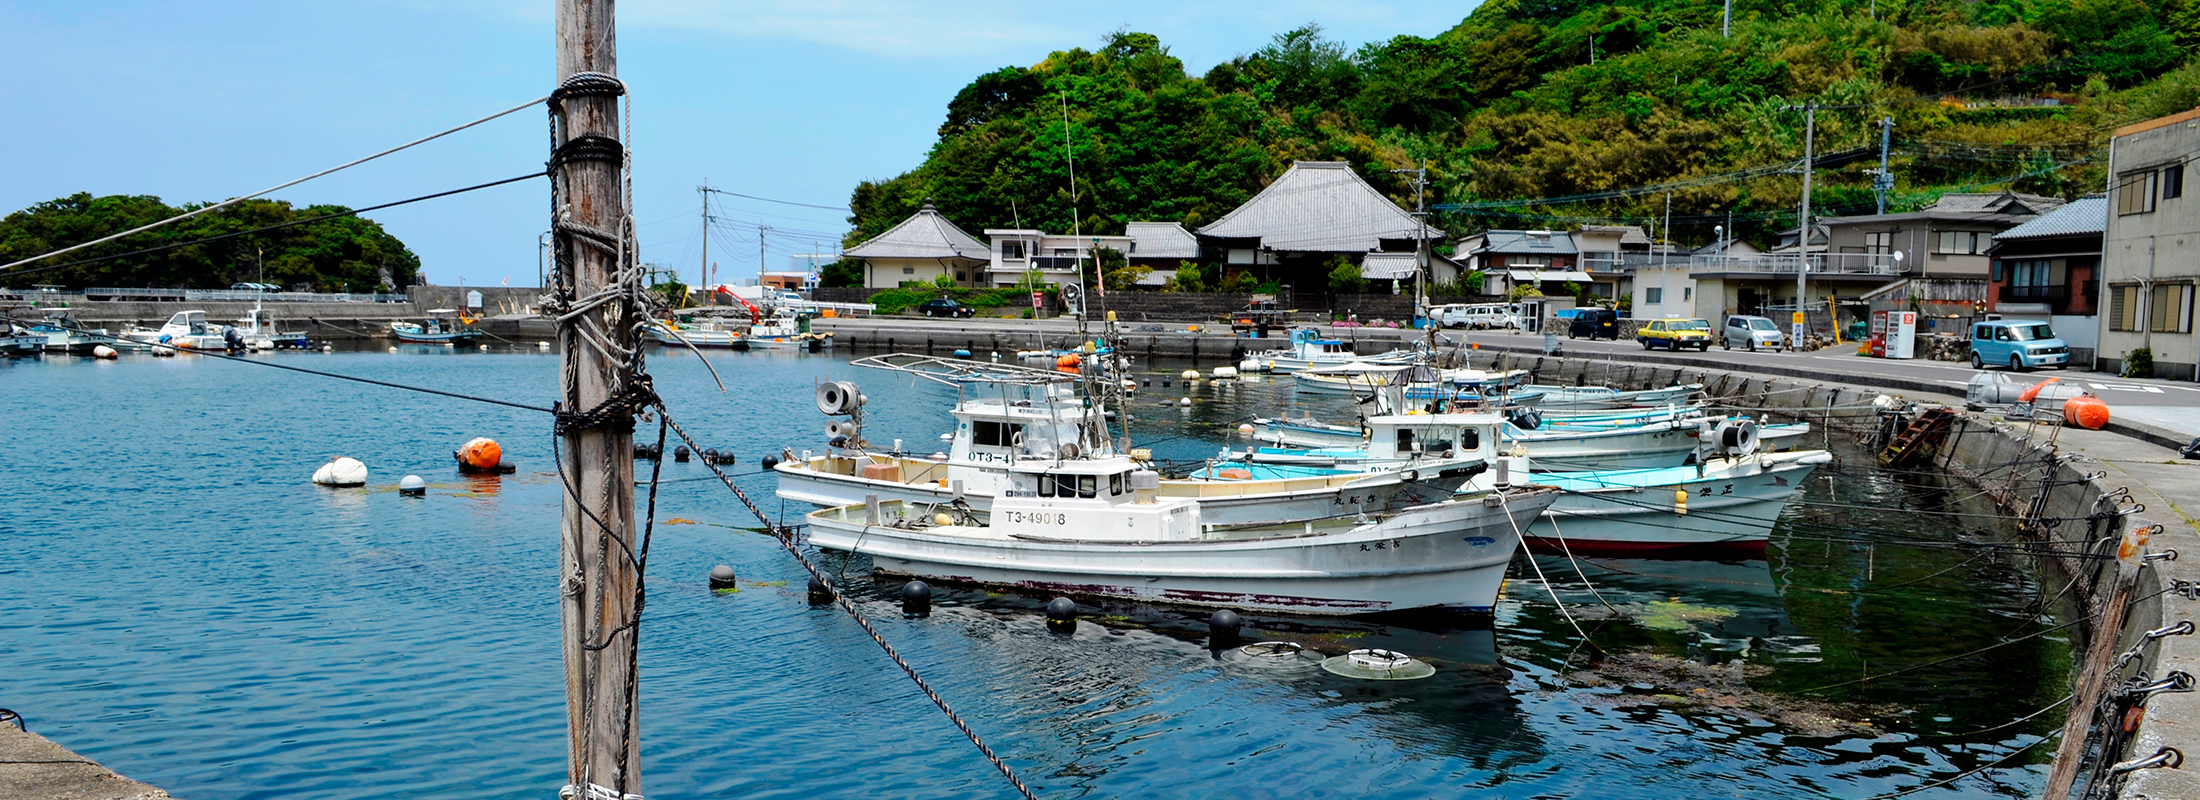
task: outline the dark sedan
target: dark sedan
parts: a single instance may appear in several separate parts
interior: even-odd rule
[[[963,318],[974,317],[975,309],[954,299],[946,297],[940,297],[927,301],[917,307],[917,311],[921,314],[928,317],[959,317]]]

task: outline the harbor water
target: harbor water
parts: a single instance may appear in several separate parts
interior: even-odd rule
[[[1930,475],[1889,473],[1835,435],[1837,462],[1809,479],[1760,562],[1519,558],[1494,620],[1432,615],[1337,621],[1252,616],[1245,639],[1291,641],[1330,656],[1358,647],[1396,648],[1437,667],[1427,680],[1376,683],[1326,673],[1305,660],[1209,652],[1199,611],[1091,605],[1073,634],[1047,631],[1042,598],[941,586],[929,618],[901,618],[898,582],[868,580],[865,559],[822,555],[890,641],[1044,798],[1245,797],[1868,798],[1999,765],[1909,798],[2021,797],[2038,791],[2051,747],[2032,747],[2061,723],[2059,709],[2017,723],[2068,694],[2070,657],[2052,582],[1995,546],[1999,529],[1970,491]],[[203,358],[131,356],[114,361],[59,357],[0,363],[0,402],[12,426],[0,450],[0,705],[23,712],[33,730],[180,798],[547,798],[565,781],[565,715],[556,600],[558,482],[548,415]],[[699,463],[672,463],[667,443],[642,632],[641,768],[648,797],[1010,797],[1014,793],[841,611],[806,603],[803,574]],[[949,389],[850,367],[844,355],[712,353],[722,392],[695,356],[658,351],[650,367],[679,421],[706,445],[736,453],[738,481],[779,515],[760,455],[824,447],[811,389],[819,379],[855,379],[868,396],[866,435],[922,453],[944,448]],[[1134,437],[1164,460],[1190,464],[1234,443],[1236,425],[1254,416],[1340,412],[1346,400],[1294,403],[1288,381],[1182,383],[1164,362],[1128,408]],[[285,364],[546,406],[557,382],[555,355],[502,346],[492,353],[430,348],[253,356]],[[450,453],[474,436],[497,438],[516,474],[461,478]],[[368,489],[316,488],[307,477],[331,456],[355,456],[373,471]],[[739,591],[712,593],[705,577],[720,562],[737,568]],[[427,498],[401,497],[393,487],[407,473],[429,480]]]

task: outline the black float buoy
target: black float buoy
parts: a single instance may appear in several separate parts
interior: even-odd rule
[[[719,590],[735,588],[736,584],[736,572],[731,566],[722,564],[712,567],[709,576],[709,586],[714,590]]]
[[[1050,601],[1046,607],[1047,626],[1051,630],[1061,633],[1074,632],[1076,625],[1076,603],[1068,597],[1057,597]]]
[[[1228,649],[1238,644],[1242,621],[1238,614],[1228,609],[1222,609],[1213,613],[1209,619],[1210,650]]]
[[[820,578],[814,576],[809,579],[808,586],[808,600],[813,605],[822,605],[831,603],[833,599],[833,593],[830,587]]]
[[[662,457],[661,445],[654,445],[636,444],[634,448],[634,458],[638,460],[656,460]]]
[[[719,463],[719,456],[718,451],[714,448],[702,450],[701,453],[702,459],[704,463],[711,464]]]
[[[767,455],[762,458],[761,463],[762,468],[766,470],[774,469],[780,460],[775,456]]]
[[[902,610],[905,616],[920,617],[929,615],[931,600],[931,591],[929,586],[921,580],[911,580],[902,587]]]
[[[683,445],[675,446],[674,455],[675,461],[679,463],[685,463],[689,461],[691,456],[691,452],[687,446]]]

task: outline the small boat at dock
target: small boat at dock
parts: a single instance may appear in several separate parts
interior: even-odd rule
[[[700,320],[686,323],[661,321],[649,326],[646,333],[650,339],[660,344],[677,347],[693,347],[705,349],[727,349],[744,350],[748,347],[745,334],[746,326],[736,326],[716,320]]]
[[[1375,365],[1397,365],[1417,363],[1424,355],[1416,350],[1396,350],[1376,355],[1362,355],[1353,351],[1351,345],[1342,340],[1325,338],[1315,329],[1293,330],[1289,346],[1285,348],[1251,353],[1240,364],[1241,371],[1256,372],[1291,373],[1315,367],[1340,365],[1353,362]]]
[[[808,514],[808,542],[822,548],[868,555],[878,572],[1023,590],[1169,604],[1306,615],[1348,615],[1417,609],[1491,612],[1523,529],[1555,499],[1555,491],[1529,488],[1495,491],[1386,513],[1260,526],[1217,525],[1203,518],[1201,500],[1161,496],[1159,475],[1125,456],[1059,462],[1033,461],[1009,466],[1009,488],[983,513],[954,502],[929,504],[881,500],[822,509]]]
[[[428,319],[418,323],[408,322],[391,322],[388,329],[400,340],[408,343],[441,344],[459,346],[476,344],[483,334],[471,325],[472,320],[464,317],[445,317],[457,313],[455,309],[430,309]]]

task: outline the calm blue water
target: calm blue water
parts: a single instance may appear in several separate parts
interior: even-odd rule
[[[63,358],[0,363],[0,403],[12,428],[0,448],[0,705],[23,711],[34,730],[183,798],[548,797],[564,780],[564,716],[554,591],[558,501],[546,416],[194,357]],[[2058,717],[1977,734],[2048,704],[2066,692],[2067,646],[2051,637],[1829,694],[1878,728],[1842,733],[1713,707],[1627,702],[1678,690],[1651,682],[1586,689],[1569,678],[1588,656],[1524,560],[1492,630],[1442,618],[1333,623],[1256,618],[1253,638],[1287,638],[1326,651],[1391,646],[1435,662],[1438,676],[1414,683],[1362,683],[1307,669],[1266,669],[1212,656],[1194,614],[1146,608],[1106,608],[1067,638],[1045,631],[1037,599],[950,590],[929,619],[901,620],[887,585],[853,582],[883,632],[1045,797],[1595,797],[1870,797],[1988,763],[2056,726]],[[643,641],[642,769],[649,797],[1011,797],[999,778],[840,612],[806,605],[800,571],[767,539],[698,465],[667,463]],[[1669,631],[1619,619],[1583,622],[1607,649],[1769,666],[1750,686],[1775,693],[1821,686],[1951,655],[2053,624],[2027,607],[2041,592],[2021,569],[1977,552],[1861,546],[1800,526],[1775,546],[1770,563],[1596,562],[1582,569],[1614,604],[1674,600],[1727,615]],[[766,449],[820,447],[823,421],[810,402],[815,379],[854,378],[867,389],[871,438],[928,441],[946,428],[943,390],[852,369],[836,356],[721,354],[711,360],[732,390],[721,395],[692,357],[655,358],[659,387],[692,432],[740,455],[743,474]],[[556,379],[552,355],[420,351],[277,355],[279,362],[547,405]],[[1949,540],[1978,520],[1903,513],[1901,506],[1951,508],[1947,491],[1878,474],[1857,459],[1811,483],[1809,496],[1871,507],[1800,510],[1793,520]],[[1158,409],[1159,386],[1133,408],[1138,434],[1168,458],[1199,458],[1219,448],[1238,418],[1283,409],[1288,393],[1269,384],[1197,388],[1194,410]],[[470,481],[454,474],[449,453],[473,435],[498,438],[519,474]],[[2036,766],[2004,769],[1914,797],[2028,796],[2041,780]],[[371,490],[317,489],[307,476],[332,455],[357,456],[373,470]],[[1539,561],[1568,602],[1596,605],[1564,559]],[[703,579],[716,562],[737,567],[743,590],[714,596]],[[429,478],[431,497],[402,498],[390,487],[408,472]],[[771,478],[750,475],[743,484],[769,498]]]

